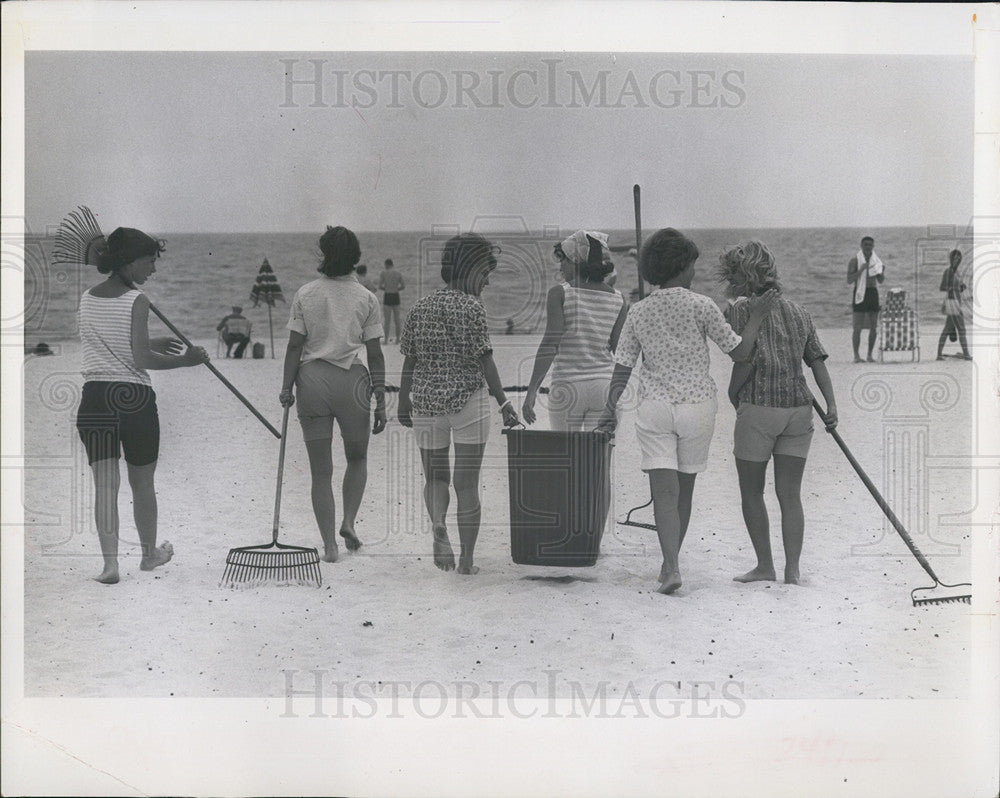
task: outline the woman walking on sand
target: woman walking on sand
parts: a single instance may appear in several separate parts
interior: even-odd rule
[[[287,328],[290,332],[285,356],[280,401],[285,408],[296,404],[291,387],[296,386],[297,408],[310,465],[312,505],[324,546],[323,560],[334,563],[338,558],[336,508],[332,485],[333,472],[332,443],[334,420],[339,424],[347,464],[343,480],[343,516],[339,533],[350,552],[362,546],[354,527],[367,482],[367,453],[370,433],[379,434],[386,426],[384,364],[380,343],[382,328],[377,298],[359,282],[353,271],[362,254],[356,234],[343,227],[328,227],[319,242],[323,260],[317,270],[324,275],[300,288],[293,299]],[[371,429],[371,396],[375,398],[374,423]],[[368,369],[362,364],[358,354],[365,349]]]
[[[614,363],[613,353],[628,310],[622,295],[606,283],[605,279],[613,270],[606,234],[579,230],[556,246],[556,254],[565,283],[553,286],[548,293],[546,305],[546,329],[537,351],[522,410],[525,421],[531,425],[536,419],[534,408],[539,387],[551,366],[552,376],[549,398],[550,427],[557,431],[580,431],[594,429],[604,409]]]
[[[206,363],[209,357],[201,346],[185,350],[179,339],[148,337],[149,299],[137,288],[156,272],[155,262],[164,249],[164,243],[134,228],[117,228],[103,241],[84,246],[83,261],[109,277],[82,295],[78,314],[84,382],[76,425],[88,457],[95,483],[95,519],[105,566],[95,580],[105,584],[118,583],[120,455],[123,449],[132,494],[134,520],[141,544],[140,570],[149,571],[171,560],[174,548],[168,541],[156,546],[158,510],[154,479],[159,450],[160,431],[155,392],[147,370],[167,370]]]
[[[800,579],[799,562],[804,538],[804,517],[801,499],[801,482],[813,432],[813,398],[802,371],[802,363],[810,368],[828,406],[824,420],[830,429],[837,424],[837,409],[831,380],[825,361],[827,355],[818,338],[810,313],[782,295],[773,256],[762,242],[753,241],[728,249],[721,257],[717,275],[735,301],[729,314],[734,331],[743,335],[751,320],[752,308],[749,299],[775,289],[779,295],[761,325],[750,360],[734,364],[728,394],[738,413],[734,433],[734,453],[739,480],[744,520],[758,561],[751,571],[733,578],[737,582],[774,581],[776,576],[771,552],[768,515],[763,494],[768,461],[773,457],[775,490],[781,510],[782,541],[785,555],[784,582],[797,585]]]
[[[505,426],[517,424],[519,419],[505,393],[494,361],[485,312],[480,295],[496,265],[496,249],[483,237],[469,233],[450,238],[443,249],[441,274],[447,286],[423,298],[414,305],[405,322],[401,346],[404,361],[399,394],[398,417],[401,424],[414,430],[425,478],[424,501],[432,523],[434,563],[440,570],[456,570],[455,560],[445,523],[450,497],[451,470],[450,445],[454,441],[454,482],[457,500],[457,521],[461,546],[457,568],[459,574],[474,574],[479,570],[472,562],[480,524],[479,476],[482,459],[491,424],[490,395],[497,401]]]

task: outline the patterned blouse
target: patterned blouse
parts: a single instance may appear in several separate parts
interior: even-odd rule
[[[409,313],[404,324],[400,348],[402,355],[415,358],[411,394],[411,401],[414,414],[424,416],[450,415],[461,411],[475,392],[485,385],[485,381],[480,358],[492,350],[488,332],[485,308],[477,297],[445,287],[417,301]]]
[[[696,403],[716,397],[716,386],[709,373],[710,359],[706,338],[711,338],[726,354],[739,345],[741,339],[728,324],[715,302],[708,297],[679,286],[666,289],[657,289],[647,297],[631,307],[622,330],[615,356],[615,363],[633,368],[641,352],[643,360],[639,373],[640,398],[664,399],[675,404]]]
[[[739,401],[761,406],[787,408],[810,405],[813,398],[803,374],[802,362],[811,367],[815,361],[825,359],[827,355],[818,338],[810,313],[798,304],[779,296],[769,314],[762,323],[749,362],[754,368],[753,375],[739,391]],[[736,331],[743,331],[750,316],[749,301],[739,300],[732,306],[730,318]]]

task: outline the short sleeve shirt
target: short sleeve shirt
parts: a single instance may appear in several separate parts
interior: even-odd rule
[[[638,372],[640,397],[662,399],[677,404],[697,403],[716,397],[716,386],[710,375],[710,359],[707,341],[710,337],[723,352],[728,353],[740,343],[741,339],[728,324],[715,302],[708,297],[680,287],[657,290],[630,308],[620,336],[615,356],[615,363],[634,368],[640,354],[643,362]]]
[[[358,355],[367,340],[378,339],[383,335],[380,306],[376,297],[360,284],[354,274],[334,278],[322,277],[307,284],[297,291],[292,302],[289,321],[285,328],[305,336],[301,363],[319,359],[348,370],[355,362],[359,362]]]
[[[461,411],[474,393],[486,383],[480,358],[491,350],[485,309],[479,298],[447,287],[416,301],[405,321],[400,346],[402,355],[415,359],[411,392],[411,403],[415,414],[425,416],[450,415]]]
[[[828,357],[818,338],[811,316],[805,308],[779,295],[769,314],[762,322],[749,362],[754,368],[753,374],[738,393],[742,402],[769,407],[791,408],[811,404],[813,398],[803,373],[802,364],[810,366],[818,360]],[[750,315],[749,302],[741,299],[732,308],[733,327],[739,332],[745,328]]]

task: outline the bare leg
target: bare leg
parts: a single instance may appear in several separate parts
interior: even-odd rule
[[[668,594],[677,590],[682,584],[679,568],[679,552],[681,533],[681,520],[678,507],[679,502],[680,486],[677,471],[672,469],[656,469],[648,472],[654,509],[654,516],[663,559],[663,563],[659,577],[660,585],[658,592]]]
[[[678,510],[680,525],[678,548],[678,552],[683,543],[689,524],[692,509],[693,491],[696,475],[692,473],[678,472],[678,482],[679,486],[678,503]]]
[[[117,502],[120,485],[120,475],[118,458],[109,458],[96,461],[91,465],[95,486],[95,521],[104,563],[102,571],[94,580],[106,584],[114,584],[119,581],[118,550],[119,518]]]
[[[424,501],[432,524],[434,564],[440,569],[447,571],[456,569],[454,555],[447,532],[445,521],[450,499],[450,468],[448,447],[439,449],[420,449],[422,464],[425,478]]]
[[[943,360],[943,350],[947,342],[950,333],[955,326],[951,316],[946,316],[944,328],[939,338],[938,344],[937,355],[937,360]]]
[[[964,317],[959,314],[953,317],[949,317],[952,321],[957,333],[964,357],[967,359],[973,359],[968,348],[966,328]]]
[[[485,444],[465,444],[455,443],[455,458],[454,481],[457,499],[457,519],[461,546],[457,571],[461,574],[471,575],[477,573],[479,569],[473,565],[473,557],[481,520],[481,508],[479,494],[480,470]]]
[[[383,324],[385,339],[385,343],[389,343],[390,339],[391,308],[388,306],[383,304]]]
[[[755,462],[737,458],[736,463],[741,495],[743,517],[757,558],[757,565],[747,573],[734,577],[734,581],[746,583],[757,581],[772,581],[776,580],[769,535],[769,520],[763,494],[767,466],[767,462]]]
[[[782,535],[785,554],[785,567],[784,580],[786,584],[799,584],[799,562],[804,538],[804,517],[801,499],[801,483],[806,459],[801,457],[774,454],[775,489],[782,515]]]
[[[344,538],[347,549],[354,552],[363,545],[355,533],[355,521],[365,490],[367,479],[367,449],[369,440],[366,415],[363,437],[344,437],[344,447],[346,462],[346,468],[343,481],[343,517],[340,528],[340,535]]]
[[[867,358],[868,362],[875,362],[875,358],[873,357],[873,353],[877,337],[877,329],[876,325],[875,314],[872,314],[873,317],[870,323],[868,341],[868,351]]]
[[[127,465],[128,476],[133,495],[133,509],[134,519],[141,545],[142,555],[139,569],[147,571],[169,562],[173,555],[173,546],[167,541],[157,547],[157,531],[158,509],[154,481],[156,461],[142,466]]]
[[[311,471],[311,495],[312,505],[324,546],[323,560],[327,562],[336,562],[339,556],[339,551],[336,539],[336,514],[335,501],[332,486],[333,467],[332,460],[332,438],[305,441]]]
[[[854,358],[854,362],[857,363],[863,362],[860,356],[860,347],[861,333],[863,326],[863,321],[862,314],[854,313],[853,318],[852,343]]]

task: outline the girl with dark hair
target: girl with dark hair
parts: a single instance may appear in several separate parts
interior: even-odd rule
[[[456,570],[455,558],[445,524],[451,485],[450,446],[454,440],[454,482],[457,499],[457,521],[461,548],[456,572],[470,575],[479,571],[472,561],[480,523],[479,474],[490,427],[489,395],[494,396],[506,427],[518,423],[518,417],[505,394],[492,354],[486,315],[480,296],[497,264],[494,247],[483,237],[469,233],[449,238],[443,250],[441,275],[448,285],[416,302],[404,323],[401,350],[404,360],[397,411],[400,423],[414,430],[425,477],[424,501],[432,523],[434,563],[440,570]]]
[[[82,295],[78,317],[82,349],[83,390],[76,423],[95,481],[95,519],[105,566],[96,580],[108,585],[119,582],[118,548],[119,536],[118,496],[120,484],[119,458],[123,449],[133,500],[134,519],[142,549],[140,570],[149,571],[171,560],[173,548],[168,541],[157,547],[157,502],[154,479],[159,450],[159,422],[155,395],[148,371],[200,365],[209,359],[203,347],[187,348],[176,338],[149,338],[148,321],[150,302],[138,288],[156,271],[155,262],[164,249],[164,243],[132,228],[117,228],[106,238],[94,237],[81,259],[109,277]]]
[[[972,360],[968,347],[965,322],[961,302],[963,294],[966,290],[966,285],[959,276],[958,270],[962,260],[962,252],[956,249],[949,253],[949,266],[943,273],[939,291],[945,292],[945,298],[942,307],[942,311],[946,317],[945,326],[939,338],[937,354],[937,360],[944,360],[943,350],[948,339],[954,340],[958,338],[962,351],[961,359]]]
[[[318,270],[323,276],[300,288],[293,299],[288,325],[289,338],[285,356],[280,401],[285,408],[297,403],[291,388],[296,387],[298,414],[310,463],[312,504],[324,546],[323,560],[334,563],[339,557],[333,481],[332,443],[334,419],[339,424],[347,463],[343,481],[343,517],[339,529],[349,551],[357,550],[362,545],[353,528],[367,482],[367,453],[370,431],[376,435],[386,427],[384,365],[380,342],[382,331],[377,298],[358,281],[353,271],[361,253],[357,237],[348,228],[328,226],[319,243],[323,258]],[[372,395],[375,399],[374,424],[369,431]],[[362,364],[358,353],[365,348],[369,368]]]
[[[534,408],[539,388],[551,365],[552,375],[549,397],[550,428],[557,431],[580,431],[594,429],[604,408],[614,364],[613,354],[628,310],[622,295],[604,282],[613,269],[606,234],[579,230],[556,246],[556,254],[565,283],[555,285],[549,290],[546,303],[546,329],[537,351],[533,370],[522,408],[525,421],[531,425],[536,419]]]

